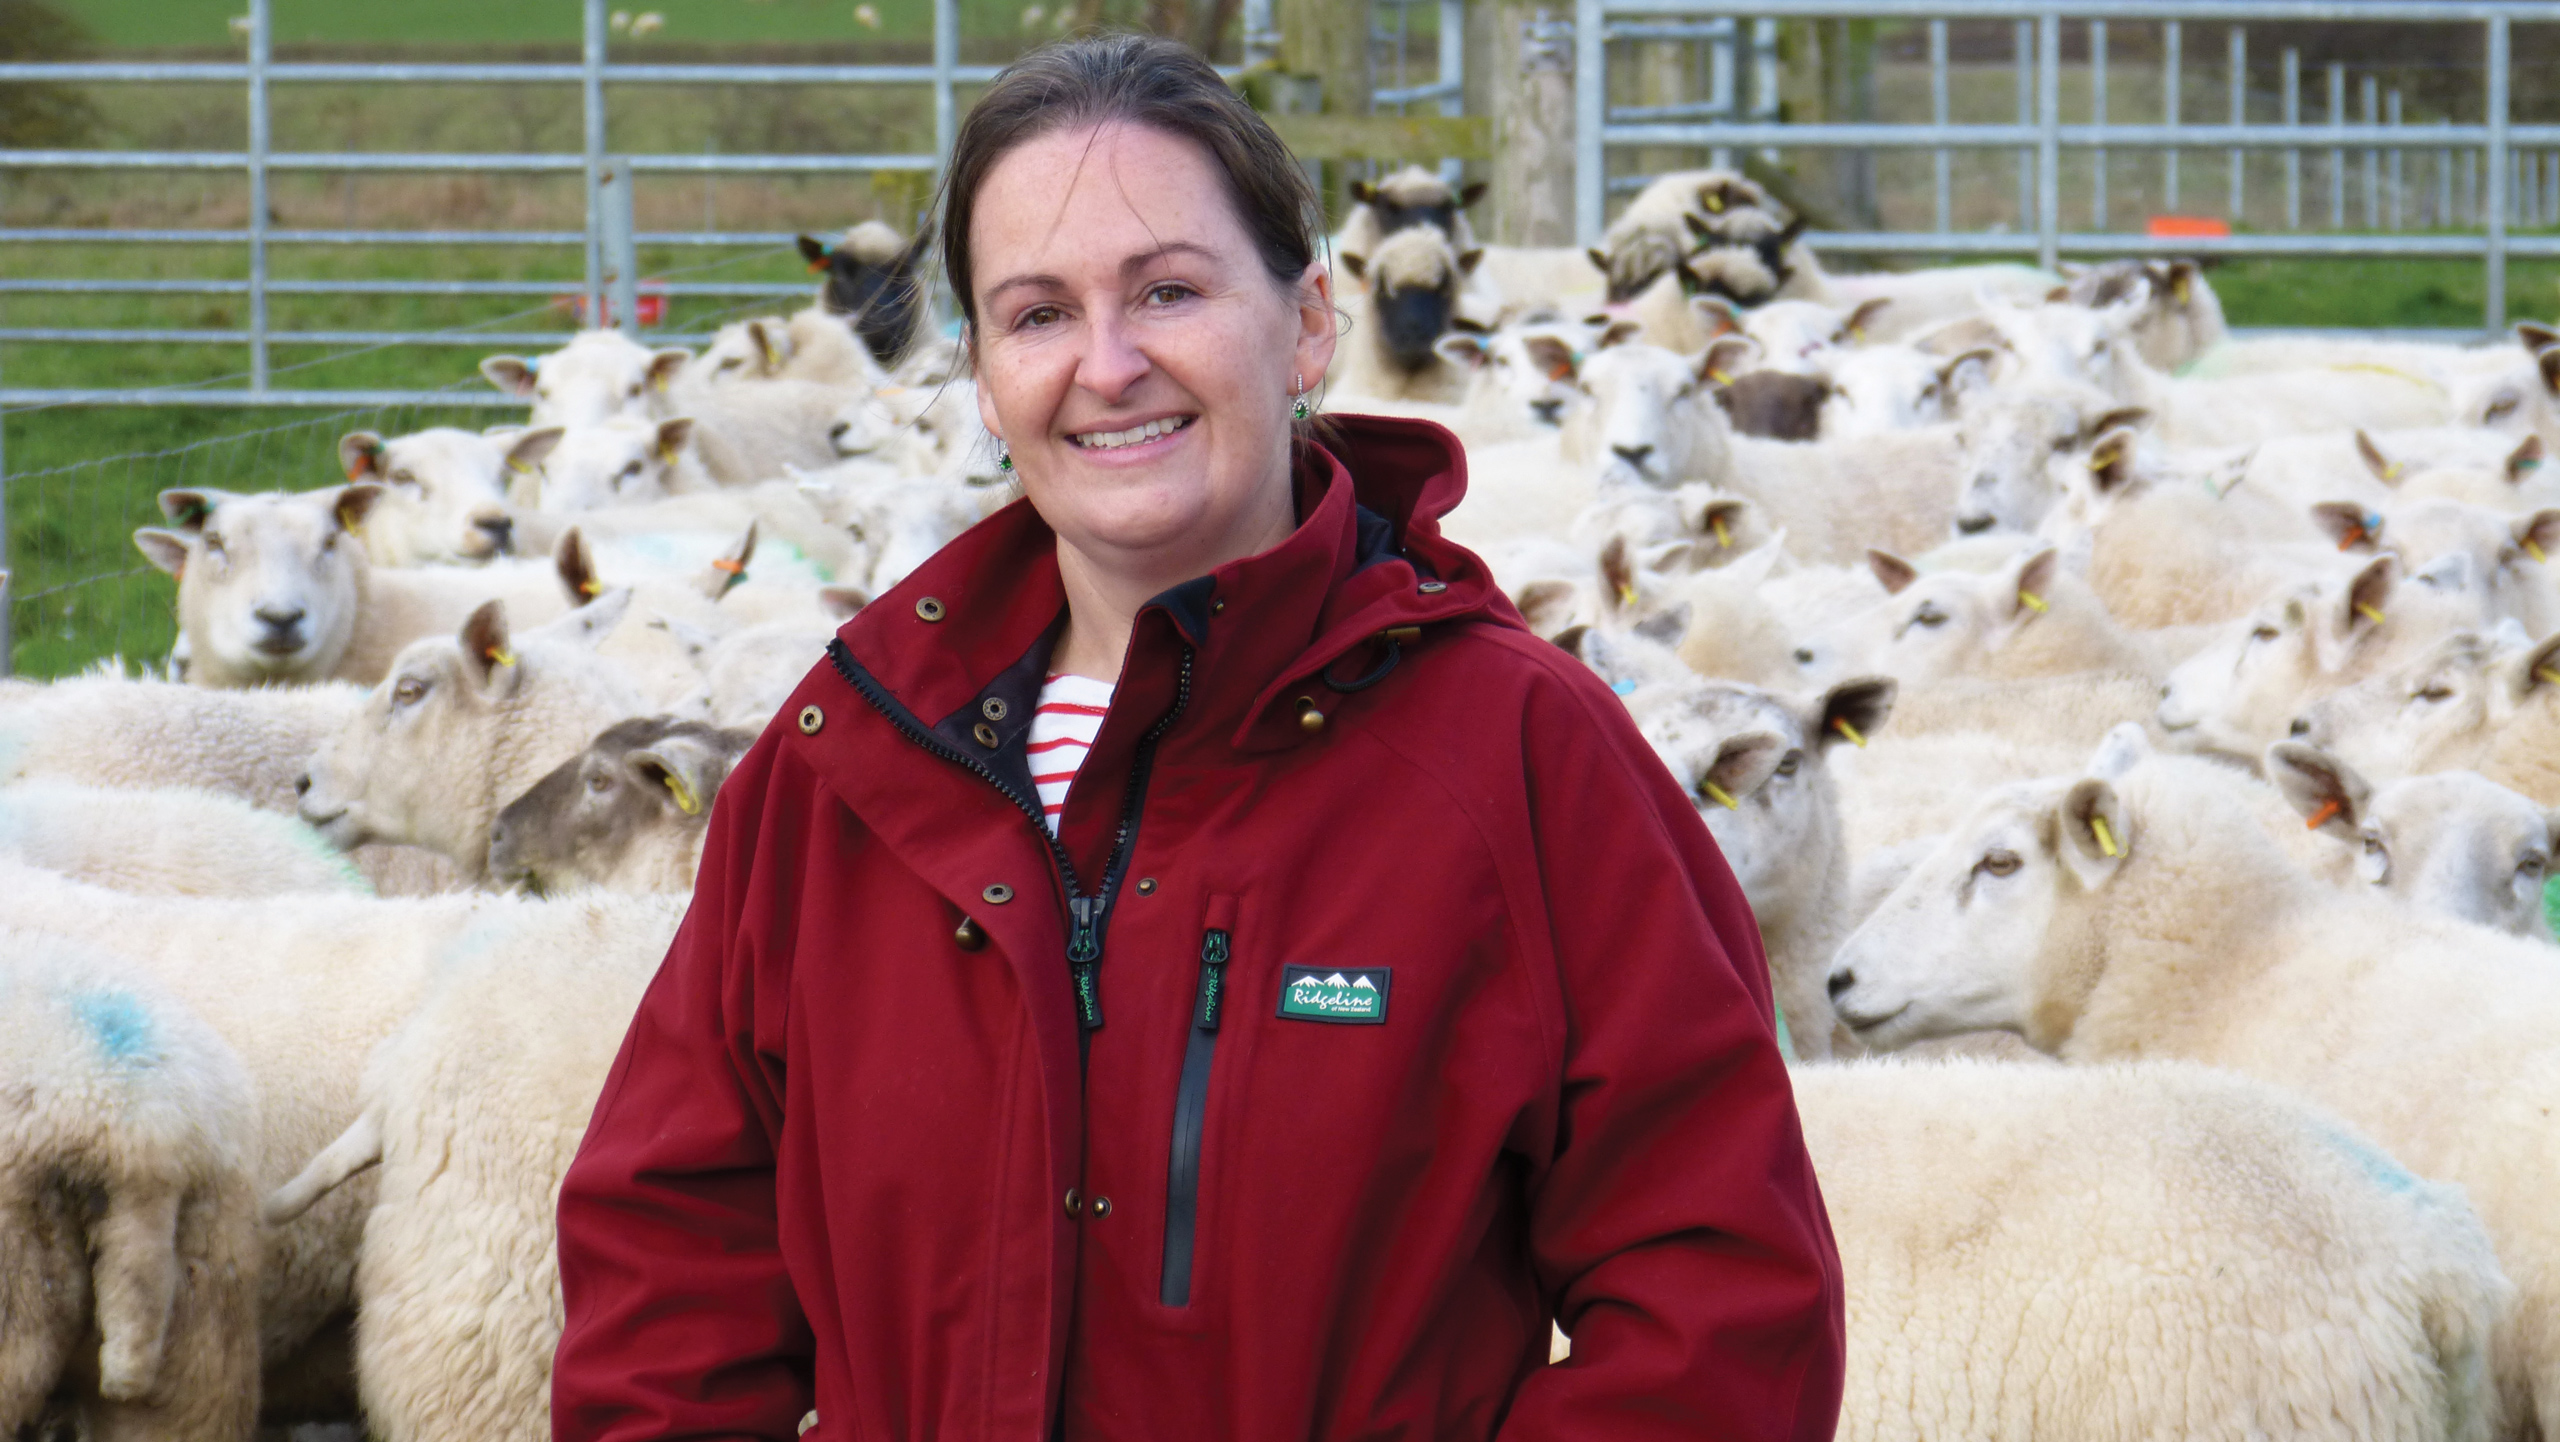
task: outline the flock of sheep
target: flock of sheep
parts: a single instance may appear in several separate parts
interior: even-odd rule
[[[1471,492],[1445,529],[1487,557],[1528,622],[1608,679],[1716,834],[1759,916],[1805,1124],[1847,1270],[1851,1356],[1842,1436],[2522,1438],[2560,1427],[2560,1131],[2560,963],[2542,905],[2560,785],[2560,487],[2538,470],[2560,433],[2560,335],[2529,325],[2497,347],[2229,339],[2207,280],[2189,263],[2117,262],[2058,277],[2003,265],[1833,277],[1762,188],[1723,171],[1661,176],[1590,253],[1477,246],[1452,188],[1416,170],[1370,187],[1331,250],[1348,329],[1327,406],[1438,418],[1468,442]],[[250,494],[170,490],[136,544],[177,579],[182,641],[158,672],[0,687],[0,1428],[243,1442],[255,1427],[360,1416],[381,1442],[546,1442],[548,1365],[560,1324],[551,1203],[630,1014],[677,925],[720,782],[844,617],[1010,496],[956,349],[913,296],[923,247],[869,224],[810,254],[828,279],[809,309],[730,325],[698,355],[602,332],[481,369],[531,409],[524,425],[343,438],[344,483]]]

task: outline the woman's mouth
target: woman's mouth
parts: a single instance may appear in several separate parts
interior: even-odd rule
[[[1113,431],[1092,431],[1070,435],[1068,440],[1080,449],[1091,451],[1114,450],[1141,444],[1179,431],[1187,427],[1196,417],[1184,415],[1151,420],[1126,429]]]

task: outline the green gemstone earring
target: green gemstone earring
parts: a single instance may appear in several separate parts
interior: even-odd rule
[[[997,464],[999,470],[1010,475],[1015,469],[1014,461],[1009,452],[1009,447],[1001,444]]]
[[[1294,386],[1292,412],[1294,420],[1302,422],[1308,419],[1311,413],[1311,409],[1305,397],[1305,386],[1302,375],[1293,375]]]

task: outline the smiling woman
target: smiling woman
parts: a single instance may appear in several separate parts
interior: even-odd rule
[[[1317,208],[1294,158],[1198,55],[1163,39],[1110,35],[1051,47],[1005,71],[958,132],[940,235],[983,410],[1025,492],[853,617],[717,795],[689,918],[637,1017],[561,1195],[558,1240],[567,1319],[553,1379],[562,1442],[650,1442],[667,1437],[1434,1438],[1828,1438],[1842,1383],[1840,1274],[1774,1037],[1766,962],[1744,897],[1694,809],[1592,671],[1526,632],[1479,559],[1439,534],[1466,483],[1455,438],[1425,422],[1334,416],[1320,436],[1296,422],[1332,360],[1338,321],[1313,242]],[[1573,1335],[1571,1363],[1547,1366],[1550,1324]]]

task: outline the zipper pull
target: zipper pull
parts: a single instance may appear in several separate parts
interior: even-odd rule
[[[1074,897],[1068,901],[1072,923],[1067,955],[1070,965],[1080,1023],[1088,1032],[1103,1025],[1098,993],[1098,966],[1101,950],[1098,929],[1100,898]]]
[[[1200,1030],[1217,1032],[1224,993],[1223,970],[1230,957],[1230,934],[1222,929],[1210,928],[1205,933],[1201,955],[1202,971],[1199,986],[1195,1024]]]

